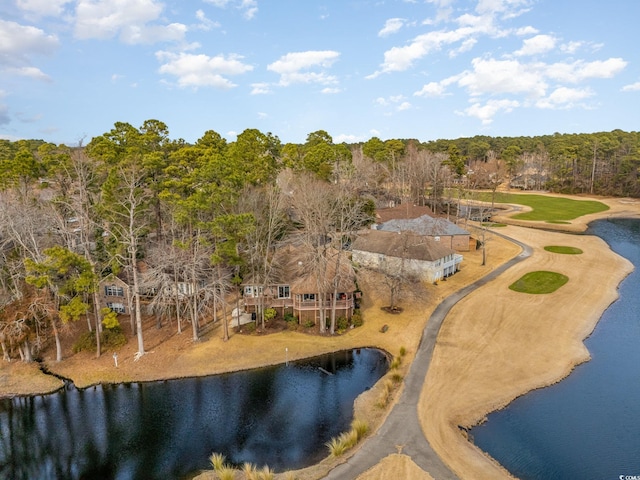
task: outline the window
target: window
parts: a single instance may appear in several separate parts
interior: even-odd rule
[[[259,297],[263,292],[263,287],[261,286],[245,286],[244,292],[245,296],[252,297]]]
[[[105,287],[105,296],[115,296],[124,297],[124,291],[123,287],[119,287],[115,285],[108,285],[106,286]]]
[[[303,294],[303,301],[315,301],[316,295],[314,294]]]
[[[290,298],[290,288],[287,284],[283,286],[278,286],[278,298],[281,299],[286,298]]]
[[[108,302],[106,306],[116,313],[122,313],[122,314],[126,313],[125,307],[122,303],[118,303]]]

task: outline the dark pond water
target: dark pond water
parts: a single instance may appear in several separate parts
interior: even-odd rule
[[[324,443],[350,427],[354,399],[375,383],[388,370],[388,360],[382,352],[372,349],[358,349],[268,368],[224,375],[158,382],[124,384],[79,390],[71,386],[64,391],[49,395],[0,400],[0,479],[165,479],[180,478],[210,466],[208,459],[212,452],[222,453],[234,464],[251,462],[259,466],[268,465],[277,471],[301,468],[316,463],[329,453]]]
[[[497,460],[514,475],[522,479],[562,479],[601,480],[640,477],[640,220],[613,220],[594,222],[587,233],[598,235],[610,244],[613,250],[631,261],[635,266],[635,271],[620,284],[620,298],[606,310],[592,335],[585,343],[592,356],[592,360],[577,367],[571,375],[556,385],[529,393],[515,401],[504,410],[490,414],[488,422],[471,430],[475,443]]]

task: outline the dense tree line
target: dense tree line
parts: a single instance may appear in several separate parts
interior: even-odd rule
[[[416,140],[382,140],[375,137],[361,144],[336,144],[326,131],[311,132],[304,144],[282,144],[276,135],[249,128],[230,143],[215,131],[207,131],[193,144],[171,138],[164,122],[148,119],[139,128],[120,122],[85,146],[54,145],[38,140],[12,142],[0,139],[0,341],[5,359],[18,355],[28,362],[48,341],[54,341],[61,360],[60,339],[70,322],[85,319],[99,356],[104,333],[121,328],[113,311],[98,309],[97,282],[111,274],[127,278],[132,294],[128,327],[137,339],[139,356],[145,353],[142,319],[145,312],[155,316],[158,328],[176,328],[179,333],[188,324],[194,341],[199,338],[202,322],[226,318],[243,280],[249,278],[257,285],[268,285],[276,275],[275,251],[284,244],[295,241],[307,249],[310,264],[321,279],[330,262],[341,262],[340,253],[359,230],[372,221],[375,207],[407,202],[429,205],[435,212],[451,207],[454,191],[458,201],[471,188],[494,189],[505,184],[523,188],[544,188],[560,192],[639,196],[640,133],[616,131],[607,133],[508,138],[478,137],[420,143]],[[319,329],[335,333],[335,311],[326,313],[331,323],[320,322]],[[223,321],[224,339],[228,338],[227,321]]]

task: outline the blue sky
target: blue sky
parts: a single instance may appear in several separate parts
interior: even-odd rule
[[[36,138],[73,145],[109,131],[118,120],[139,127],[148,118],[166,122],[171,138],[193,142],[212,129],[231,141],[247,127],[275,134],[284,142],[303,143],[309,133],[325,129],[336,142],[366,141],[370,138],[415,138],[422,141],[479,135],[514,136],[638,129],[640,98],[640,60],[638,51],[640,2],[625,0],[287,0],[4,0],[0,6],[0,139]]]

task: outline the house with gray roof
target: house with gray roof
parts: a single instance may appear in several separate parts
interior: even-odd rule
[[[459,252],[470,251],[475,250],[475,239],[471,238],[470,233],[457,225],[443,218],[422,215],[416,218],[402,219],[401,218],[389,220],[376,226],[377,230],[392,232],[412,232],[418,235],[427,237],[449,248]]]
[[[458,269],[463,257],[452,249],[431,238],[408,231],[392,232],[372,229],[361,233],[352,245],[352,261],[357,265],[391,275],[401,275],[407,278],[414,278],[432,283],[454,274]]]

